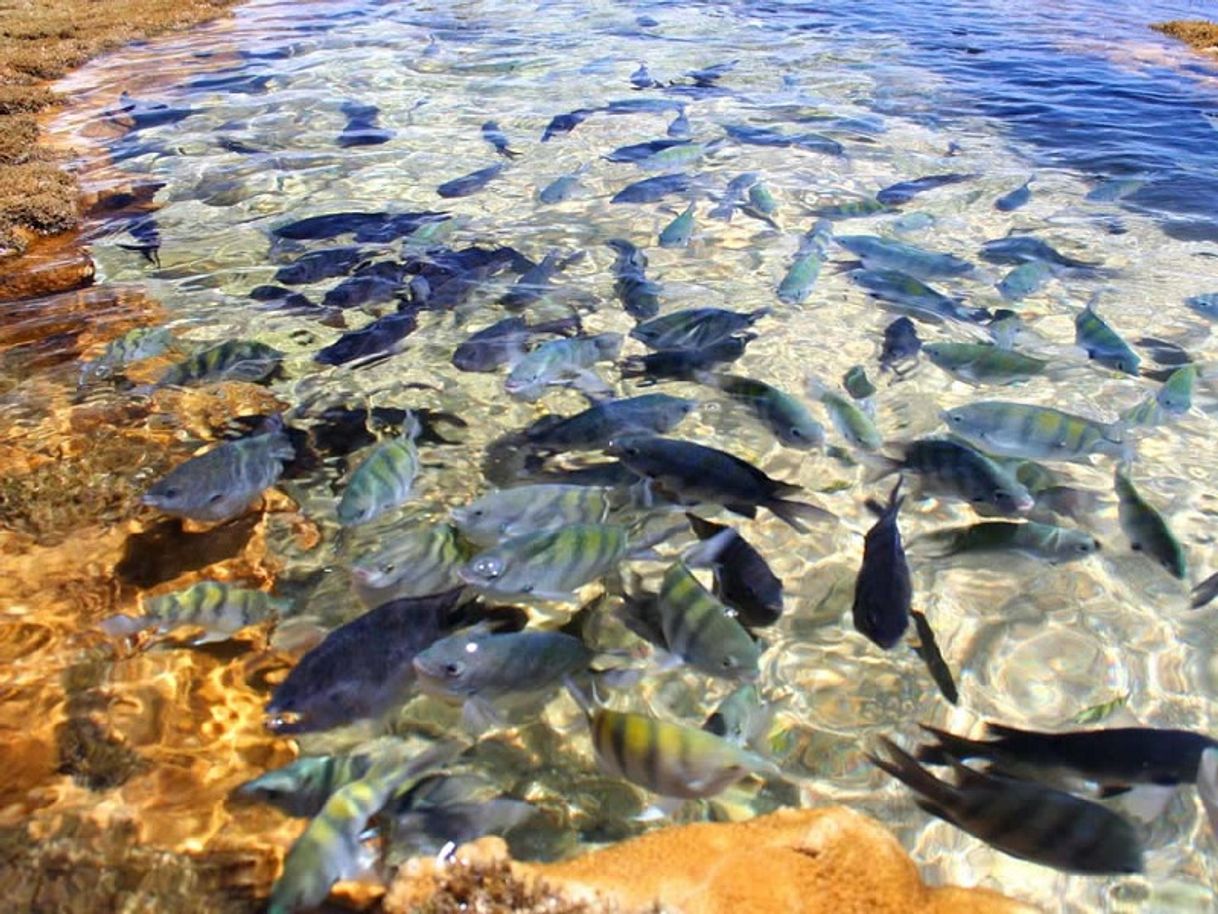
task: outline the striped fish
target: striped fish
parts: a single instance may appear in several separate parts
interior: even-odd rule
[[[1187,573],[1187,560],[1183,549],[1160,512],[1151,505],[1139,494],[1131,481],[1118,465],[1114,473],[1114,485],[1118,500],[1118,515],[1120,524],[1128,539],[1133,550],[1143,552],[1155,560],[1170,574],[1183,581]]]
[[[603,770],[660,795],[683,798],[705,798],[719,793],[751,773],[778,777],[781,773],[774,763],[707,731],[663,721],[640,714],[620,712],[599,708],[588,714],[594,749]]]
[[[758,663],[761,651],[747,631],[736,618],[734,612],[707,591],[683,562],[677,562],[665,573],[657,604],[660,625],[667,649],[693,667],[712,676],[752,680],[759,676]]]
[[[290,601],[272,596],[266,592],[238,587],[223,582],[202,581],[184,590],[161,595],[147,600],[143,605],[144,615],[136,617],[119,614],[103,621],[100,626],[109,635],[125,635],[154,626],[162,633],[188,626],[203,628],[206,632],[193,643],[200,644],[224,640],[241,629],[257,624],[287,611],[291,605]]]
[[[538,484],[504,489],[488,493],[468,505],[452,509],[449,517],[467,540],[481,546],[493,546],[504,539],[553,529],[569,524],[596,524],[605,521],[611,509],[611,490],[602,487],[553,484]]]
[[[981,401],[945,411],[942,415],[952,433],[994,455],[1084,462],[1093,454],[1102,454],[1124,459],[1130,455],[1132,446],[1125,440],[1121,426],[1102,423],[1053,408],[1006,401]]]
[[[365,605],[372,608],[402,597],[415,597],[447,591],[462,585],[456,571],[470,556],[451,524],[415,526],[405,531],[388,532],[378,539],[379,548],[361,557],[351,566],[351,576],[356,594]]]
[[[248,802],[256,801],[268,803],[293,817],[312,817],[321,811],[327,799],[339,789],[364,777],[372,767],[373,758],[370,754],[358,753],[346,755],[307,756],[239,785],[231,794],[234,800]]]
[[[509,539],[496,547],[482,552],[459,570],[458,574],[463,581],[487,594],[505,598],[529,597],[560,602],[572,602],[577,599],[573,591],[613,571],[629,553],[629,536],[626,527],[612,524],[571,524],[555,530],[527,534]]]
[[[903,470],[918,474],[923,492],[943,496],[961,498],[970,503],[978,513],[988,515],[997,514],[1007,516],[1025,514],[1033,508],[1034,500],[1026,485],[1013,474],[985,455],[962,443],[951,439],[927,438],[904,444],[902,459],[888,461],[889,472]]]
[[[881,740],[889,758],[869,756],[873,763],[914,790],[918,806],[1007,854],[1068,872],[1091,874],[1133,873],[1142,871],[1142,847],[1135,831],[1127,821],[1102,805],[1038,784],[981,772],[952,761],[957,780],[956,785],[934,777],[888,739]]]
[[[1156,403],[1166,412],[1173,415],[1180,415],[1188,412],[1192,405],[1192,394],[1198,371],[1196,365],[1186,365],[1175,370],[1163,384],[1156,396]]]
[[[1136,376],[1140,365],[1140,359],[1114,329],[1095,312],[1092,304],[1088,304],[1075,318],[1076,337],[1075,344],[1085,350],[1089,358],[1115,370]]]
[[[413,759],[406,758],[404,750],[389,754],[380,760],[361,778],[340,788],[327,799],[324,805],[290,849],[284,861],[283,871],[273,887],[267,908],[268,914],[289,914],[294,911],[315,908],[324,901],[334,883],[357,875],[360,869],[361,845],[360,836],[370,820],[402,786],[422,773],[451,759],[461,747],[457,743],[445,742],[432,747]]]
[[[173,345],[172,333],[168,327],[138,327],[109,342],[99,357],[83,364],[79,384],[82,386],[109,378],[118,370],[128,365],[163,353]]]
[[[510,395],[525,400],[536,400],[547,386],[563,383],[586,373],[596,362],[616,359],[622,344],[622,335],[615,333],[604,333],[593,336],[566,338],[548,341],[538,346],[514,364],[505,382],[505,388]]]
[[[276,370],[283,358],[283,353],[265,344],[255,341],[229,340],[210,347],[192,355],[167,369],[158,382],[158,387],[173,386],[186,386],[211,383],[223,380],[233,380],[256,382],[263,380]]]
[[[824,429],[812,416],[802,402],[784,391],[758,380],[738,375],[724,374],[696,374],[698,382],[715,387],[746,407],[765,424],[783,445],[803,450],[821,447],[824,442]]]
[[[385,440],[373,447],[366,458],[352,473],[338,505],[337,514],[341,524],[348,526],[366,523],[403,504],[409,499],[418,466],[418,454],[410,434]]]
[[[930,342],[923,345],[922,349],[932,363],[953,376],[972,383],[984,383],[1007,384],[1023,381],[1043,371],[1049,362],[988,343]]]
[[[1052,564],[1065,563],[1085,558],[1101,549],[1099,542],[1084,531],[1032,521],[1022,522],[990,521],[967,526],[942,529],[929,534],[925,539],[941,547],[934,555],[939,558],[966,553],[1005,551],[1021,552],[1032,557],[1043,559]]]

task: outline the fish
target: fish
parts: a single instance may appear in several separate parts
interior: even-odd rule
[[[723,194],[719,199],[718,205],[710,210],[708,214],[710,218],[730,221],[736,209],[741,206],[746,197],[747,190],[761,178],[755,171],[741,174],[729,181]]]
[[[308,284],[331,278],[345,275],[366,259],[367,255],[364,249],[358,246],[347,246],[306,252],[289,264],[279,267],[273,277],[274,282],[287,286]]]
[[[962,499],[970,503],[978,513],[989,515],[1015,516],[1025,514],[1034,508],[1035,501],[1030,491],[1014,474],[984,454],[954,439],[923,438],[904,445],[901,457],[888,463],[888,472],[903,471],[919,475],[923,492]]]
[[[1218,594],[1218,573],[1215,573],[1196,585],[1192,591],[1191,607],[1195,609],[1203,607],[1212,601]]]
[[[914,276],[893,270],[879,270],[866,269],[851,271],[850,278],[889,308],[917,318],[937,323],[947,319],[969,322],[983,321],[990,317],[990,312],[983,308],[971,308],[925,284]]]
[[[1107,424],[1049,407],[1022,404],[1006,401],[980,401],[945,411],[942,415],[952,434],[960,437],[994,455],[1003,456],[1085,462],[1094,453],[1125,459],[1131,450],[1119,424]]]
[[[835,235],[834,240],[840,245],[859,257],[867,270],[886,271],[907,275],[919,280],[925,280],[962,276],[974,270],[974,264],[953,255],[934,252],[902,242],[871,235]]]
[[[623,379],[643,377],[649,379],[643,383],[654,383],[660,379],[693,380],[698,372],[714,369],[722,364],[733,362],[742,356],[748,343],[755,339],[757,335],[749,333],[730,336],[700,348],[663,349],[641,356],[631,356],[621,363],[621,375]]]
[[[773,762],[706,731],[669,722],[637,713],[613,711],[602,707],[593,708],[580,696],[589,723],[593,746],[601,768],[609,775],[620,777],[657,794],[685,799],[713,797],[750,774],[778,777],[781,773]]]
[[[162,634],[186,626],[202,628],[205,633],[193,641],[195,645],[223,641],[244,628],[277,618],[291,608],[292,602],[261,591],[238,587],[224,582],[204,580],[186,589],[149,598],[144,601],[140,616],[116,615],[102,621],[100,628],[111,636],[128,635],[152,627]]]
[[[591,336],[582,336],[548,341],[538,346],[514,364],[505,381],[505,388],[512,396],[527,400],[533,400],[540,396],[545,387],[579,378],[596,362],[617,359],[622,343],[622,335],[615,333],[604,333]]]
[[[928,176],[892,184],[880,190],[876,195],[876,200],[887,207],[897,207],[907,203],[920,193],[941,187],[975,179],[979,176],[975,174],[949,173]]]
[[[775,436],[785,446],[803,450],[823,447],[824,442],[824,429],[813,417],[801,401],[779,389],[761,381],[739,375],[702,373],[696,377],[700,382],[716,388],[748,408]]]
[[[339,339],[318,351],[313,360],[322,364],[337,366],[357,360],[363,361],[392,353],[399,342],[417,328],[417,319],[415,310],[406,310],[387,314],[356,330],[344,333]]]
[[[1146,184],[1145,180],[1136,178],[1118,179],[1113,178],[1102,182],[1093,188],[1085,195],[1084,199],[1090,202],[1115,202],[1136,191]]]
[[[802,532],[806,529],[800,519],[827,520],[834,516],[816,505],[789,500],[782,497],[801,491],[801,486],[773,479],[751,464],[727,452],[689,442],[659,437],[630,436],[612,443],[605,453],[617,458],[638,476],[648,479],[664,493],[688,503],[707,502],[721,505],[734,513],[753,518],[759,506],[767,508],[790,526]]]
[[[656,611],[666,649],[692,667],[710,676],[754,681],[759,675],[760,648],[729,607],[704,588],[684,562],[678,561],[666,571],[656,603]]]
[[[157,387],[202,385],[227,380],[234,380],[255,383],[264,380],[277,370],[284,356],[283,352],[257,341],[229,340],[206,348],[169,367],[156,382]]]
[[[1048,361],[987,343],[929,342],[922,346],[922,350],[931,362],[953,376],[972,383],[981,384],[989,383],[1006,384],[1021,382],[1042,373],[1048,365]]]
[[[689,192],[692,186],[692,180],[689,175],[678,173],[654,176],[634,182],[621,189],[610,199],[610,203],[648,203],[657,201],[670,194],[684,194]]]
[[[572,111],[554,116],[545,129],[541,138],[541,142],[545,143],[556,136],[571,132],[598,109],[576,109]]]
[[[465,583],[488,595],[511,599],[525,598],[561,602],[573,602],[577,599],[575,591],[613,571],[632,551],[629,532],[625,526],[607,523],[569,524],[556,529],[525,533],[508,539],[477,554],[459,570],[458,574]]]
[[[407,281],[405,266],[394,262],[382,261],[361,267],[356,274],[346,278],[325,293],[322,300],[323,307],[328,308],[348,309],[394,301],[405,291]]]
[[[1023,184],[996,199],[994,205],[995,209],[1002,212],[1009,212],[1019,209],[1028,203],[1031,198],[1031,191],[1030,186],[1034,179],[1030,176]]]
[[[947,701],[956,706],[959,697],[957,687],[951,672],[940,651],[933,631],[925,615],[919,611],[910,609],[910,615],[914,622],[917,636],[917,644],[913,648],[926,665],[934,681]]]
[[[378,125],[380,110],[376,105],[347,101],[341,105],[340,110],[348,117],[348,121],[335,143],[341,147],[347,148],[360,146],[377,145],[387,142],[395,135],[393,131]]]
[[[448,631],[451,616],[465,588],[461,587],[442,593],[391,601],[359,616],[330,632],[321,643],[304,654],[276,689],[266,707],[269,730],[282,735],[320,731],[346,725],[360,719],[378,717],[405,699],[414,686],[413,657]]]
[[[505,540],[530,534],[554,530],[568,525],[594,525],[606,522],[615,500],[610,490],[599,486],[540,484],[491,491],[467,505],[453,508],[450,513],[451,520],[465,539],[479,546],[492,547]]]
[[[861,365],[854,365],[843,375],[842,386],[854,400],[865,401],[876,393],[877,389],[871,381],[867,378],[865,368]]]
[[[1099,551],[1100,545],[1096,539],[1083,531],[1032,521],[1019,523],[1007,521],[990,521],[962,527],[937,530],[926,538],[943,549],[935,554],[939,558],[967,553],[985,553],[997,551],[1016,551],[1057,564],[1083,559]]]
[[[696,407],[696,401],[663,394],[647,394],[637,397],[605,401],[594,405],[576,415],[551,421],[554,417],[547,416],[539,423],[526,431],[526,438],[532,446],[555,450],[598,450],[607,446],[611,440],[621,435],[630,433],[661,434],[670,431],[682,422]]]
[[[677,139],[689,139],[692,135],[692,129],[686,113],[683,108],[670,123],[666,129],[667,136]]]
[[[800,304],[805,300],[818,279],[832,231],[831,224],[824,220],[819,220],[801,240],[800,246],[790,267],[777,287],[776,293],[780,302],[793,305]]]
[[[937,779],[888,739],[880,741],[889,758],[869,755],[870,761],[914,790],[917,804],[925,811],[952,824],[1006,854],[1069,872],[1088,874],[1136,873],[1142,870],[1142,848],[1133,827],[1119,815],[1098,804],[1049,787],[976,771],[957,763],[952,766],[957,780],[955,784]]]
[[[844,154],[844,148],[837,140],[815,133],[807,133],[795,135],[784,134],[774,129],[749,125],[724,124],[724,129],[727,136],[743,144],[776,147],[791,147],[828,155],[839,156]]]
[[[1084,725],[1098,722],[1109,717],[1126,706],[1132,694],[1129,690],[1108,700],[1088,707],[1071,718],[1071,722]]]
[[[762,317],[771,313],[769,308],[761,308],[751,312],[738,312],[710,307],[702,307],[677,311],[640,323],[630,331],[630,336],[640,341],[653,350],[674,349],[700,349],[747,330]]]
[[[1089,358],[1115,370],[1137,376],[1141,360],[1109,324],[1095,312],[1093,304],[1089,304],[1075,316],[1075,344],[1084,350]]]
[[[1061,268],[1080,269],[1089,269],[1101,266],[1097,262],[1081,260],[1064,255],[1045,242],[1030,235],[1014,234],[1003,238],[990,240],[983,243],[981,250],[982,258],[992,263],[1005,264],[1018,264],[1033,261],[1037,261]]]
[[[1181,580],[1185,580],[1187,573],[1187,562],[1185,552],[1160,512],[1151,505],[1140,495],[1127,475],[1118,464],[1114,472],[1114,486],[1118,499],[1118,515],[1120,524],[1134,551],[1143,552],[1157,562],[1171,575]]]
[[[872,197],[863,197],[819,206],[813,209],[812,213],[819,217],[835,221],[856,218],[863,218],[889,211],[889,207]]]
[[[374,760],[371,754],[357,753],[348,755],[304,756],[291,763],[245,782],[235,788],[230,796],[234,800],[244,802],[258,801],[271,804],[290,816],[310,818],[322,811],[326,801],[336,790],[364,777],[371,768]]]
[[[987,740],[970,739],[924,725],[923,729],[933,737],[937,745],[923,748],[917,757],[928,764],[948,764],[950,759],[965,760],[973,758],[986,760],[1002,771],[1049,782],[1057,782],[1066,774],[1097,784],[1103,794],[1111,795],[1138,783],[1166,786],[1195,783],[1202,752],[1218,746],[1216,741],[1200,733],[1178,729],[1138,727],[1107,728],[1046,733],[987,723]]]
[[[637,320],[647,320],[656,316],[660,308],[659,296],[661,289],[659,284],[647,279],[645,271],[649,261],[644,252],[629,242],[621,239],[612,239],[606,243],[617,254],[613,267],[615,278],[614,291],[627,314]]]
[[[456,528],[446,523],[413,526],[405,530],[394,530],[391,535],[378,538],[375,548],[361,555],[351,564],[350,573],[355,592],[365,606],[372,608],[393,600],[408,597],[418,597],[451,590],[462,585],[456,570],[469,559],[470,551],[458,537]]]
[[[687,141],[679,139],[660,139],[619,147],[603,157],[607,161],[618,163],[636,164],[645,160],[664,150],[684,145],[689,145]]]
[[[838,432],[854,447],[867,451],[873,451],[882,446],[883,440],[870,417],[851,400],[828,388],[818,379],[812,376],[807,376],[806,381],[809,396],[821,402]]]
[[[552,249],[544,255],[542,260],[519,276],[515,284],[499,299],[498,304],[509,311],[521,311],[540,300],[549,290],[551,280],[562,267],[561,252],[556,249]]]
[[[226,521],[242,514],[252,502],[279,479],[285,463],[295,458],[295,452],[283,428],[282,420],[276,417],[261,434],[223,443],[180,464],[151,486],[141,498],[141,503],[173,516],[208,522]]]
[[[909,318],[903,316],[895,319],[886,326],[879,360],[881,371],[892,370],[900,375],[896,365],[915,359],[923,346],[917,334],[916,327]]]
[[[636,70],[631,74],[630,81],[631,85],[637,89],[657,88],[662,85],[652,77],[645,63],[641,62]]]
[[[1203,753],[1198,780],[1198,792],[1205,810],[1212,834],[1218,839],[1218,749],[1210,748]]]
[[[691,202],[684,211],[673,219],[661,232],[658,239],[659,245],[664,248],[683,247],[688,243],[694,229],[694,214],[696,206],[696,202]]]
[[[1199,314],[1212,320],[1218,319],[1218,292],[1214,293],[1207,293],[1188,297],[1184,300],[1187,307]]]
[[[684,560],[690,567],[706,565],[714,572],[713,594],[732,609],[742,624],[750,629],[769,626],[777,622],[783,613],[783,583],[773,572],[763,556],[735,530],[688,513],[686,517],[702,545],[687,551]]]
[[[79,383],[81,387],[99,381],[111,378],[121,369],[129,365],[165,353],[175,344],[170,327],[159,326],[135,328],[110,341],[99,355],[82,366]]]
[[[696,70],[688,71],[684,74],[694,80],[695,84],[702,86],[708,86],[713,84],[736,67],[738,60],[732,60]]]
[[[519,316],[508,317],[472,334],[456,347],[451,360],[453,365],[462,371],[475,372],[490,372],[523,356],[526,350],[526,344],[530,337],[543,334],[569,335],[579,331],[581,322],[577,314],[570,317],[531,325]]]
[[[755,683],[745,683],[738,686],[724,698],[703,723],[702,729],[724,739],[731,744],[763,751],[767,749],[767,738],[774,719],[774,706],[762,697]]]
[[[902,481],[899,476],[885,508],[873,500],[867,500],[866,507],[878,518],[865,536],[863,559],[856,579],[852,616],[855,629],[883,650],[889,650],[900,641],[908,627],[912,596],[912,584],[897,522],[899,510],[904,499],[900,494]]]
[[[288,914],[301,909],[310,910],[322,905],[335,881],[357,877],[360,871],[361,837],[369,822],[404,784],[417,778],[421,772],[443,763],[443,758],[454,754],[447,744],[441,742],[413,760],[403,758],[403,753],[395,753],[377,761],[361,778],[343,786],[334,792],[288,851],[282,872],[272,888],[267,910],[268,914]]]
[[[582,174],[586,171],[586,166],[582,166],[574,172],[559,176],[537,192],[537,198],[539,202],[549,205],[560,203],[570,198],[579,186]]]
[[[437,195],[446,198],[453,198],[471,195],[483,189],[503,171],[505,164],[500,162],[443,183],[437,187]]]
[[[419,461],[413,438],[417,428],[411,428],[405,435],[384,440],[373,447],[362,461],[351,473],[337,507],[337,518],[344,527],[367,523],[404,504],[410,497]]]
[[[661,114],[669,112],[685,110],[685,103],[677,100],[651,97],[635,97],[623,99],[612,100],[605,105],[603,109],[607,114],[624,115],[642,113],[654,113]]]
[[[997,283],[996,288],[1005,300],[1013,302],[1019,301],[1039,290],[1053,275],[1053,268],[1042,261],[1029,261],[1015,266]]]
[[[706,144],[693,142],[678,143],[659,150],[634,163],[644,170],[668,172],[698,164],[705,156],[718,150],[721,140]]]
[[[495,150],[498,154],[510,159],[519,157],[521,153],[510,148],[510,144],[505,134],[494,120],[484,122],[481,126],[481,132],[483,137]]]
[[[454,802],[395,812],[390,819],[389,841],[393,849],[414,856],[420,855],[433,856],[442,852],[446,846],[460,846],[488,835],[505,835],[539,814],[539,809],[531,803],[503,796],[497,796],[473,802]]]
[[[772,216],[777,210],[777,202],[772,193],[764,182],[759,180],[751,185],[746,192],[750,208],[765,216]]]
[[[357,242],[387,242],[410,234],[426,224],[449,219],[449,214],[443,212],[424,211],[416,213],[352,212],[343,212],[324,214],[293,221],[272,229],[274,237],[291,240],[319,240],[332,238],[347,234],[353,234]]]

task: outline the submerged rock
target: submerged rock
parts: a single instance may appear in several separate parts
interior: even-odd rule
[[[816,809],[789,809],[739,823],[699,823],[667,828],[562,862],[545,864],[509,863],[502,840],[490,838],[459,849],[451,865],[418,858],[403,867],[383,902],[385,912],[511,911],[676,912],[683,914],[740,914],[768,912],[787,914],[837,914],[854,911],[872,914],[1031,914],[1038,909],[985,889],[926,886],[900,844],[876,822],[841,806]]]

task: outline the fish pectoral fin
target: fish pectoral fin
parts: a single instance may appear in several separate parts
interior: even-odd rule
[[[671,819],[681,808],[686,801],[680,798],[661,796],[635,816],[634,820],[640,822],[653,822]]]
[[[1101,799],[1108,799],[1124,795],[1130,792],[1134,789],[1131,785],[1105,785],[1099,790],[1098,795]]]
[[[757,513],[757,506],[750,503],[725,503],[724,507],[729,511],[751,519],[756,517]]]
[[[472,697],[464,703],[462,710],[462,722],[467,732],[476,738],[489,730],[503,729],[507,727],[507,722],[499,711],[485,699],[477,697]]]

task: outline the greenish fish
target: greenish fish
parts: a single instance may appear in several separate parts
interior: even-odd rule
[[[867,217],[889,211],[890,208],[873,197],[864,197],[830,204],[816,208],[812,211],[817,216],[832,220],[842,220]]]
[[[283,471],[284,462],[292,460],[296,454],[277,416],[269,424],[266,432],[222,444],[177,466],[148,489],[141,499],[142,503],[174,516],[209,522],[225,521],[242,514],[259,495],[278,480]]]
[[[1156,396],[1157,403],[1166,412],[1173,415],[1180,415],[1186,413],[1191,409],[1193,388],[1198,374],[1197,366],[1191,365],[1186,365],[1175,370],[1163,384]]]
[[[963,443],[952,439],[927,438],[905,444],[900,460],[888,459],[888,473],[903,470],[918,474],[925,493],[964,499],[980,514],[1009,516],[1025,514],[1033,508],[1035,502],[1027,487],[1006,469],[985,455]]]
[[[490,547],[505,539],[552,530],[568,525],[600,524],[606,520],[615,502],[612,491],[604,487],[552,484],[522,486],[490,492],[466,506],[453,508],[449,516],[464,538],[479,546]]]
[[[1071,718],[1071,723],[1082,725],[1090,725],[1095,724],[1109,717],[1128,703],[1132,693],[1128,691],[1104,702],[1088,707]]]
[[[574,172],[560,176],[539,191],[537,197],[539,202],[549,205],[560,203],[570,198],[578,187],[582,176],[587,171],[587,166],[581,166]]]
[[[428,525],[416,525],[404,531],[390,531],[378,538],[377,548],[356,560],[350,569],[355,592],[366,607],[374,608],[403,597],[417,597],[448,591],[462,584],[457,571],[469,556],[454,527],[444,523]]]
[[[1076,335],[1075,339],[1076,345],[1085,350],[1089,358],[1101,364],[1127,374],[1137,375],[1140,363],[1140,359],[1114,329],[1095,312],[1092,305],[1088,304],[1075,318]]]
[[[695,376],[700,382],[717,388],[748,408],[762,421],[785,446],[804,450],[821,447],[824,443],[824,429],[812,416],[804,404],[789,394],[764,382],[738,375],[701,373]]]
[[[1042,261],[1029,261],[1016,266],[1007,273],[997,285],[998,290],[1004,299],[1013,302],[1018,301],[1038,291],[1053,275],[1052,267]]]
[[[832,226],[827,220],[820,220],[803,237],[792,264],[777,287],[777,298],[785,304],[800,304],[805,300],[818,279],[825,257],[828,244],[831,238]]]
[[[745,331],[763,316],[770,314],[770,309],[763,308],[750,312],[736,312],[723,309],[707,307],[681,310],[640,323],[630,332],[631,336],[654,350],[687,349],[702,349],[728,337]]]
[[[1141,400],[1121,413],[1120,418],[1121,423],[1127,427],[1140,427],[1147,428],[1162,425],[1167,421],[1167,414],[1155,395],[1147,395]]]
[[[778,777],[781,773],[773,762],[704,730],[679,725],[640,714],[599,708],[587,710],[594,749],[603,770],[660,795],[682,798],[703,798],[716,795],[752,773]]]
[[[747,746],[763,751],[767,748],[769,734],[774,719],[775,709],[772,703],[764,699],[756,685],[752,683],[744,683],[729,693],[703,723],[703,729],[739,746]]]
[[[733,679],[755,680],[759,672],[760,649],[732,611],[703,586],[683,562],[676,562],[665,574],[657,602],[658,617],[667,649],[692,667],[710,675]]]
[[[1143,552],[1155,560],[1170,574],[1183,581],[1187,573],[1187,562],[1183,548],[1172,533],[1164,517],[1138,493],[1131,481],[1118,465],[1114,472],[1114,485],[1118,500],[1118,513],[1120,524],[1134,551]]]
[[[575,590],[613,571],[630,552],[629,534],[625,527],[612,524],[570,524],[554,530],[529,533],[509,539],[497,546],[480,553],[460,569],[459,575],[464,582],[484,593],[501,598],[531,598],[561,602],[576,601]]]
[[[750,207],[765,216],[772,216],[777,210],[777,202],[772,193],[764,182],[759,181],[748,187],[747,196]]]
[[[972,263],[952,255],[934,252],[906,243],[871,235],[836,235],[837,243],[859,257],[867,270],[894,271],[923,280],[959,276],[970,272],[975,268]]]
[[[374,758],[371,754],[358,753],[347,755],[307,756],[244,783],[234,789],[232,796],[235,800],[264,802],[276,807],[290,816],[310,818],[320,812],[328,798],[339,789],[364,777],[373,765]]]
[[[242,629],[276,617],[290,609],[291,601],[274,597],[262,591],[243,588],[216,581],[201,581],[186,589],[147,599],[143,605],[143,615],[136,617],[120,614],[101,622],[102,630],[111,635],[127,635],[153,626],[162,633],[181,627],[200,627],[206,633],[195,640],[195,644],[222,641]]]
[[[338,504],[337,513],[339,522],[345,526],[364,524],[403,504],[409,499],[418,467],[418,456],[411,433],[400,437],[387,439],[375,445],[356,469],[352,472]]]
[[[867,378],[864,366],[856,365],[849,368],[843,377],[843,388],[856,400],[865,401],[876,393],[877,389],[871,381]]]
[[[883,440],[871,419],[862,409],[849,399],[833,391],[812,375],[806,379],[810,396],[822,403],[826,409],[835,428],[852,446],[867,451],[873,451],[882,446]]]
[[[120,369],[136,362],[162,354],[173,345],[174,340],[169,327],[137,327],[108,343],[100,355],[82,366],[80,381],[81,386],[110,378]]]
[[[1099,550],[1101,546],[1096,539],[1083,531],[1032,521],[1023,522],[992,521],[937,531],[927,538],[943,548],[937,554],[944,557],[970,553],[982,553],[998,551],[1016,551],[1057,564],[1083,559]]]
[[[641,169],[652,171],[663,171],[679,169],[698,163],[710,150],[710,144],[690,143],[678,143],[653,152],[636,163]]]
[[[931,361],[946,372],[965,381],[980,384],[986,383],[1007,384],[1023,381],[1041,373],[1049,363],[1045,360],[1040,359],[987,343],[957,342],[930,342],[923,345],[922,350]]]
[[[1084,461],[1093,454],[1101,454],[1124,459],[1130,454],[1131,446],[1125,439],[1121,424],[1102,423],[1053,408],[1005,401],[982,401],[945,411],[942,415],[952,433],[961,437],[992,454],[1033,459]]]
[[[505,388],[511,396],[530,401],[538,398],[546,387],[586,378],[592,365],[598,362],[616,359],[623,341],[620,333],[603,333],[593,336],[563,338],[544,342],[518,360],[513,366],[505,382]]]
[[[694,217],[696,206],[696,202],[691,202],[685,210],[671,221],[661,232],[658,239],[660,246],[664,248],[683,247],[688,243],[694,228]]]
[[[926,321],[941,322],[945,319],[973,322],[986,319],[991,315],[984,308],[970,308],[925,284],[920,278],[895,270],[862,269],[850,272],[850,279],[868,291],[871,296],[880,300],[886,307]]]
[[[211,383],[223,380],[236,380],[254,383],[265,379],[277,369],[283,358],[283,353],[267,345],[256,341],[230,340],[212,346],[190,356],[167,369],[158,382],[158,386],[187,386]]]
[[[678,426],[697,406],[695,401],[664,394],[647,394],[641,396],[600,402],[573,416],[567,417],[548,417],[526,430],[525,437],[533,447],[555,450],[590,450],[604,448],[616,436],[632,433],[664,433]]]

